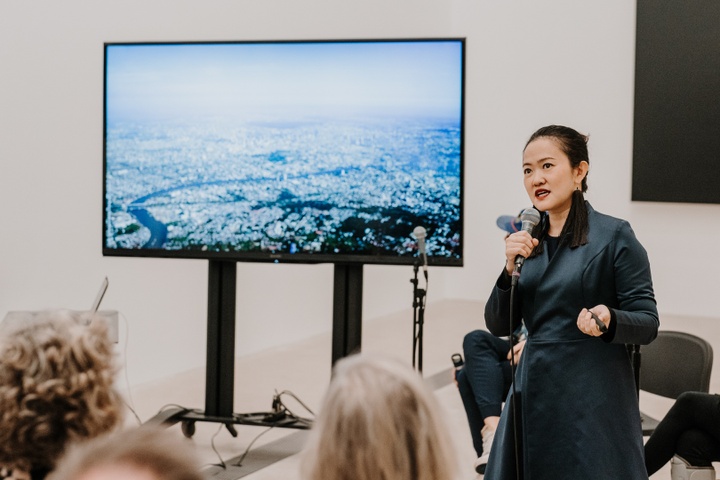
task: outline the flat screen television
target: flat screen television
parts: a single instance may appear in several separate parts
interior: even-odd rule
[[[427,39],[133,43],[104,44],[104,130],[103,255],[115,256],[177,257],[227,260],[312,263],[411,264],[418,258],[418,243],[412,234],[415,226],[425,227],[428,264],[461,267],[463,259],[464,38]]]

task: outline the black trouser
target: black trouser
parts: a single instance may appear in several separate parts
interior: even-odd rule
[[[720,395],[697,392],[687,392],[681,394],[645,444],[645,462],[648,475],[652,475],[670,460],[674,455],[678,455],[693,466],[704,467],[711,466],[713,461],[720,461]]]
[[[490,416],[500,416],[503,401],[507,395],[512,379],[510,363],[507,357],[511,344],[506,340],[499,338],[484,330],[475,330],[466,335],[463,342],[463,350],[465,357],[465,366],[455,375],[468,420],[474,447],[478,456],[483,455],[482,438],[481,431],[484,425],[484,419]]]

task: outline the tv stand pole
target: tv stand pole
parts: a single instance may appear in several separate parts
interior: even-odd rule
[[[236,261],[209,260],[208,297],[206,385],[205,394],[205,410],[191,409],[176,407],[162,411],[145,423],[171,425],[180,421],[183,434],[189,438],[194,434],[196,421],[223,423],[233,436],[237,437],[236,424],[304,429],[309,428],[308,421],[299,421],[295,418],[278,415],[278,412],[264,412],[240,414],[233,413],[234,391],[235,335],[236,280]]]
[[[234,389],[235,326],[236,302],[236,263],[228,261],[209,261],[208,300],[207,347],[206,384],[205,415],[221,418],[232,418]]]
[[[362,304],[363,264],[334,264],[333,316],[332,351],[332,361],[333,365],[341,358],[360,351],[362,327]]]

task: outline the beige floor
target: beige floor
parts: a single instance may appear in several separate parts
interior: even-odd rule
[[[235,368],[235,413],[269,411],[274,392],[290,391],[312,410],[317,409],[330,377],[331,337],[327,334],[249,356],[237,358]],[[223,426],[215,423],[198,422],[192,441],[196,444],[209,478],[229,480],[242,477],[251,480],[281,479],[288,480],[298,479],[299,454],[289,455],[299,450],[307,431],[239,425],[237,438],[233,438]],[[460,351],[463,335],[472,329],[483,328],[482,303],[458,300],[432,303],[426,308],[423,361],[424,377],[437,379],[449,372],[451,354]],[[151,384],[134,388],[131,392],[136,412],[144,422],[169,405],[203,409],[204,405],[204,367]],[[409,307],[407,311],[366,321],[363,328],[363,351],[379,351],[396,356],[411,363],[412,357],[412,311]],[[454,385],[448,382],[435,390],[455,440],[458,459],[465,479],[475,478],[472,466],[475,459],[461,401]],[[662,329],[688,331],[709,339],[716,351],[720,353],[720,319],[668,317],[661,318]],[[641,392],[641,406],[647,413],[661,417],[673,402]],[[299,416],[312,417],[287,394],[282,397],[291,410]],[[233,466],[230,461],[236,461],[255,439],[241,467]],[[650,477],[655,480],[669,479],[669,466]],[[710,391],[720,392],[720,386],[713,376]],[[226,470],[209,466],[221,462],[226,463]],[[181,436],[179,424],[168,428]],[[257,466],[268,463],[266,467],[256,470]]]

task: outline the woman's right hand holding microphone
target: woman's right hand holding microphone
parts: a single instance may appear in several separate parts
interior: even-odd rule
[[[538,239],[532,237],[528,231],[518,231],[507,236],[505,240],[506,242],[506,263],[505,267],[509,276],[513,274],[515,258],[520,255],[526,258],[529,257],[533,250],[539,243]]]

